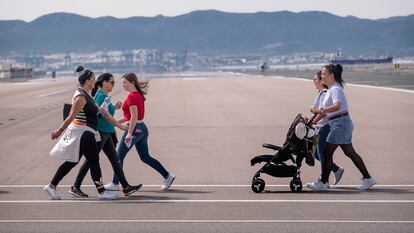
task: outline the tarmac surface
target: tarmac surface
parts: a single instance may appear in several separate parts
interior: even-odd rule
[[[361,175],[349,159],[338,149],[333,160],[346,169],[341,182],[326,192],[313,192],[304,187],[301,193],[291,193],[289,187],[290,178],[278,178],[262,175],[266,183],[265,191],[259,194],[252,192],[250,187],[252,178],[261,165],[250,166],[250,158],[260,154],[272,154],[271,150],[261,147],[263,143],[283,144],[289,126],[296,115],[301,112],[307,114],[316,92],[311,81],[276,77],[263,77],[222,73],[211,73],[159,78],[151,78],[147,97],[145,121],[150,131],[149,144],[151,154],[177,177],[170,191],[160,191],[162,177],[138,159],[137,151],[130,151],[124,163],[124,171],[130,184],[143,183],[143,188],[131,196],[112,201],[99,201],[89,176],[85,178],[84,190],[90,198],[72,198],[68,191],[79,168],[75,167],[64,179],[58,188],[63,200],[51,201],[41,188],[48,183],[61,163],[48,155],[55,142],[50,139],[50,133],[61,123],[63,102],[69,102],[77,85],[77,78],[40,79],[21,83],[0,83],[0,226],[0,232],[321,232],[414,232],[414,158],[413,154],[414,110],[414,91],[350,85],[345,87],[355,128],[353,140],[354,147],[364,160],[370,173],[380,182],[370,190],[364,191],[357,190]],[[310,168],[304,163],[301,170],[303,184],[315,181],[319,174],[319,164]],[[113,174],[106,156],[102,152],[100,160],[105,184]],[[112,101],[121,101],[126,97],[118,75]]]

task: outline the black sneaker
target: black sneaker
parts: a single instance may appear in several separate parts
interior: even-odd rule
[[[128,186],[128,187],[123,189],[123,192],[125,196],[128,196],[137,191],[142,187],[142,184],[140,184],[136,186]]]
[[[78,187],[71,186],[71,190],[70,188],[69,193],[76,197],[88,197],[88,195],[81,191],[80,188],[76,188]]]

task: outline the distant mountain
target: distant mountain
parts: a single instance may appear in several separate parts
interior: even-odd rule
[[[297,52],[311,52],[316,51],[331,52],[341,48],[346,54],[383,55],[387,53],[391,56],[414,56],[414,15],[376,20],[362,19],[350,16],[342,17],[323,12],[308,12],[294,13],[286,11],[266,13],[262,12],[254,13],[228,13],[212,10],[207,11],[197,11],[174,17],[157,16],[153,17],[133,17],[122,19],[111,17],[90,18],[73,14],[63,13],[54,13],[40,17],[31,22],[18,21],[14,20],[0,21],[0,54],[21,53],[84,52],[104,50],[117,50],[143,48],[158,49],[165,51],[178,51],[188,46],[189,50],[204,53],[230,53],[234,54],[245,53],[262,53],[283,54]]]

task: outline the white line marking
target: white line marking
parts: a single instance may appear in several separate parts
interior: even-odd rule
[[[199,220],[195,220],[191,219],[187,220],[123,220],[125,219],[115,220],[112,219],[108,220],[87,220],[83,219],[73,220],[25,220],[0,220],[0,223],[382,223],[405,224],[413,224],[414,221],[392,221],[370,220],[293,220],[289,219],[283,220],[238,220],[204,220],[206,219]]]
[[[369,85],[359,84],[352,83],[348,83],[345,85],[350,86],[359,87],[376,89],[390,91],[401,92],[405,93],[414,94],[414,90],[412,90],[400,88],[389,87]],[[292,77],[284,76],[266,76],[266,78],[281,79],[285,78],[286,79],[291,79],[300,81],[313,82],[313,81],[309,79]]]
[[[235,187],[249,187],[252,185],[232,185],[222,184],[224,185],[218,184],[204,185],[200,184],[197,184],[193,185],[172,185],[172,187],[230,187],[228,188]],[[29,185],[23,184],[21,185],[0,185],[0,188],[37,188],[42,187],[42,189],[45,185],[46,184],[38,185]],[[387,185],[383,184],[385,185],[376,185],[373,187],[414,187],[414,184],[393,184]],[[343,187],[357,187],[360,185],[332,185],[332,187],[340,188]],[[143,186],[148,187],[159,187],[162,185],[158,184],[159,185],[153,184],[143,184]],[[267,185],[266,183],[266,187],[289,187],[289,185]],[[88,185],[82,185],[82,187],[95,187],[95,186],[91,184],[86,184]],[[60,185],[58,187],[70,187],[73,185]]]
[[[370,85],[356,84],[348,83],[350,84],[346,84],[349,86],[362,87],[376,89],[385,90],[389,91],[402,92],[412,94],[414,94],[414,90],[402,89],[390,87],[371,86]]]
[[[45,97],[55,95],[68,91],[70,89],[62,89],[64,90],[59,90],[54,92],[50,92],[45,94],[38,95],[35,97]]]
[[[29,203],[54,203],[58,204],[69,203],[111,203],[109,202],[116,203],[414,203],[414,200],[337,200],[334,199],[330,200],[305,200],[290,199],[281,200],[283,199],[273,200],[253,200],[249,199],[239,200],[213,200],[215,199],[207,200],[199,200],[195,199],[191,200],[173,199],[165,200],[154,199],[138,200],[129,199],[129,200],[124,199],[120,200],[101,200],[75,199],[71,200],[67,199],[65,200],[0,200],[0,204],[7,204],[14,203],[18,204]]]
[[[187,81],[192,81],[197,80],[195,81],[207,80],[207,78],[198,78],[184,77],[186,78],[182,78],[182,80]]]

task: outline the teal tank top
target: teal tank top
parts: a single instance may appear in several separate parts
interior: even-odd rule
[[[97,126],[98,131],[101,131],[107,133],[111,133],[115,132],[115,127],[103,117],[99,117],[98,124],[98,128]],[[95,100],[98,105],[101,106],[107,96],[102,90],[100,90],[96,93],[95,98]],[[108,107],[108,110],[111,115],[114,116],[115,112],[115,108],[111,102]]]

